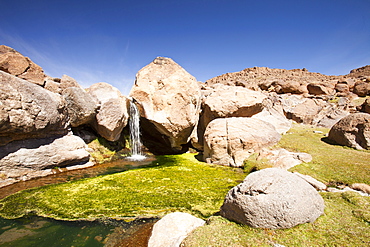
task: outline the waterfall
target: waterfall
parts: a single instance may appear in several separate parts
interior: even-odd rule
[[[141,160],[146,158],[142,153],[142,145],[140,135],[140,113],[133,99],[130,99],[130,104],[129,115],[130,113],[129,121],[130,135],[131,153],[132,153],[130,157],[128,157],[132,160]]]

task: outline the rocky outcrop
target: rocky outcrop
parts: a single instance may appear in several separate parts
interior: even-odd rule
[[[370,65],[368,65],[355,69],[351,70],[349,75],[348,73],[349,78],[350,77],[367,78],[370,77]]]
[[[16,141],[0,148],[0,173],[6,174],[7,178],[20,179],[25,179],[29,176],[38,171],[42,171],[42,170],[75,165],[87,162],[90,156],[86,149],[87,147],[84,141],[79,137],[72,135],[66,135],[59,138],[49,138],[31,139]]]
[[[285,113],[288,118],[293,120],[298,123],[311,124],[313,120],[321,110],[324,107],[325,103],[323,100],[311,99],[300,96],[295,95],[289,96],[291,95],[284,95],[282,101]]]
[[[280,97],[276,95],[272,94],[268,96],[268,97],[264,102],[264,107],[262,111],[252,116],[252,118],[259,119],[263,121],[267,122],[273,125],[278,133],[280,134],[284,134],[290,129],[292,125],[292,121],[291,121],[286,118],[282,102]]]
[[[279,100],[280,100],[285,114],[287,118],[293,120],[298,123],[308,124],[323,127],[330,128],[337,122],[342,118],[348,115],[351,109],[347,101],[343,100],[339,100],[338,103],[332,103],[319,99],[306,98],[299,95],[281,95]]]
[[[324,213],[324,200],[313,187],[301,178],[287,171],[276,168],[268,168],[249,174],[242,183],[231,189],[226,196],[220,212],[223,217],[236,222],[258,228],[278,229],[285,228],[290,228],[300,224],[314,222],[318,217]]]
[[[92,97],[96,98],[100,105],[100,108],[96,116],[94,121],[92,121],[92,125],[99,135],[110,141],[116,141],[120,138],[122,130],[126,126],[128,121],[127,98],[122,95],[118,89],[106,83],[97,83],[90,86],[87,90]]]
[[[356,82],[356,83],[353,90],[354,93],[361,97],[366,97],[364,96],[370,95],[370,82],[364,81],[358,81],[360,82]]]
[[[149,247],[179,247],[182,241],[194,230],[198,227],[205,225],[205,221],[186,213],[175,212],[165,216],[154,225],[148,244]]]
[[[62,78],[55,78],[47,77],[46,80],[44,88],[49,90],[55,93],[62,94],[63,90],[64,90],[71,87],[77,87],[81,89],[83,88],[78,84],[76,80],[71,77],[67,75],[63,75]]]
[[[281,136],[275,129],[273,125],[258,119],[239,117],[241,118],[219,118],[212,121],[207,127],[204,136],[204,160],[209,163],[235,167],[239,167],[243,165],[244,160],[254,153],[265,147],[271,146],[275,144],[280,140]]]
[[[198,121],[199,115],[201,92],[197,80],[180,66],[169,58],[158,57],[151,63],[143,68],[137,73],[135,83],[129,95],[136,101],[140,108],[143,140],[145,146],[155,153],[177,153],[183,151],[183,146],[189,142],[189,138]]]
[[[31,82],[43,86],[44,84],[44,80],[46,76],[43,71],[41,67],[32,62],[28,57],[25,57],[21,54],[13,49],[9,47],[4,45],[0,45],[0,70]]]
[[[67,134],[68,118],[66,112],[65,103],[62,97],[39,86],[4,72],[0,70],[0,81],[1,85],[0,90],[0,146],[15,140],[34,138],[43,138],[53,136]]]
[[[258,91],[263,90],[261,91],[275,92],[279,94],[298,94],[306,96],[319,96],[328,99],[334,96],[344,97],[351,96],[352,92],[358,94],[360,96],[365,96],[365,90],[369,94],[368,87],[370,80],[369,70],[370,66],[369,65],[358,69],[352,70],[350,74],[343,76],[331,76],[310,72],[305,69],[294,69],[290,70],[280,69],[272,69],[264,67],[255,67],[245,69],[239,72],[229,73],[215,77],[206,81],[207,86],[218,84],[222,84],[232,86],[240,86]]]
[[[277,69],[272,69],[264,67],[254,67],[245,69],[239,72],[225,74],[206,81],[207,86],[219,83],[232,86],[242,86],[254,90],[261,90],[283,94],[289,93],[294,94],[308,94],[310,90],[306,87],[310,84],[313,85],[320,85],[323,87],[328,84],[330,88],[334,88],[337,78],[334,76],[328,76],[317,73],[308,72],[306,69],[295,69],[291,70]],[[331,92],[329,89],[327,92]],[[314,90],[315,94],[316,90]]]
[[[342,119],[333,126],[330,130],[328,135],[328,139],[338,144],[358,149],[370,149],[370,114],[364,113],[355,113],[347,116]]]
[[[79,87],[68,87],[61,93],[66,101],[66,106],[69,118],[69,122],[72,127],[77,127],[81,125],[85,125],[91,123],[95,117],[98,107],[98,103],[96,99],[89,94],[84,90]]]
[[[203,96],[202,99],[202,110],[197,128],[196,137],[192,139],[192,144],[200,150],[203,150],[204,139],[203,138],[204,133],[207,126],[211,121],[217,118],[238,117],[250,117],[262,111],[264,107],[264,100],[268,97],[260,92],[250,90],[242,87],[218,84],[211,87],[204,87],[202,91]]]
[[[359,105],[358,110],[365,113],[369,113],[370,115],[370,98],[366,99],[364,103],[360,106]]]

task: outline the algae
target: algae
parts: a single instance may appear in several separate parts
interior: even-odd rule
[[[132,170],[114,174],[68,182],[63,184],[56,184],[22,191],[7,197],[0,201],[0,215],[5,218],[18,218],[31,213],[41,216],[67,220],[86,219],[92,219],[100,217],[123,217],[128,218],[158,216],[175,211],[189,212],[203,218],[209,217],[218,211],[228,190],[244,179],[245,174],[237,169],[211,165],[197,161],[192,153],[172,156],[159,156],[151,167]]]

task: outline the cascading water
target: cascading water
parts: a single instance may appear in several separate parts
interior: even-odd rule
[[[129,121],[130,133],[131,155],[128,159],[135,160],[142,160],[146,158],[147,157],[142,154],[142,145],[140,135],[140,114],[138,109],[136,105],[133,100],[132,98],[130,101],[130,116]]]

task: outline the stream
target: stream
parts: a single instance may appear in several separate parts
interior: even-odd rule
[[[157,219],[153,218],[149,219],[138,219],[128,223],[122,220],[107,218],[98,219],[94,221],[61,221],[30,215],[17,219],[11,220],[0,218],[0,246],[36,246],[40,247],[65,246],[141,246],[147,246],[147,242],[150,235],[152,226]],[[59,172],[55,174],[48,176],[20,182],[0,188],[0,199],[22,190],[51,184],[68,182],[84,178],[92,177],[116,173],[148,166],[155,160],[155,156],[148,156],[146,160],[135,161],[127,159],[122,159],[77,170]]]

